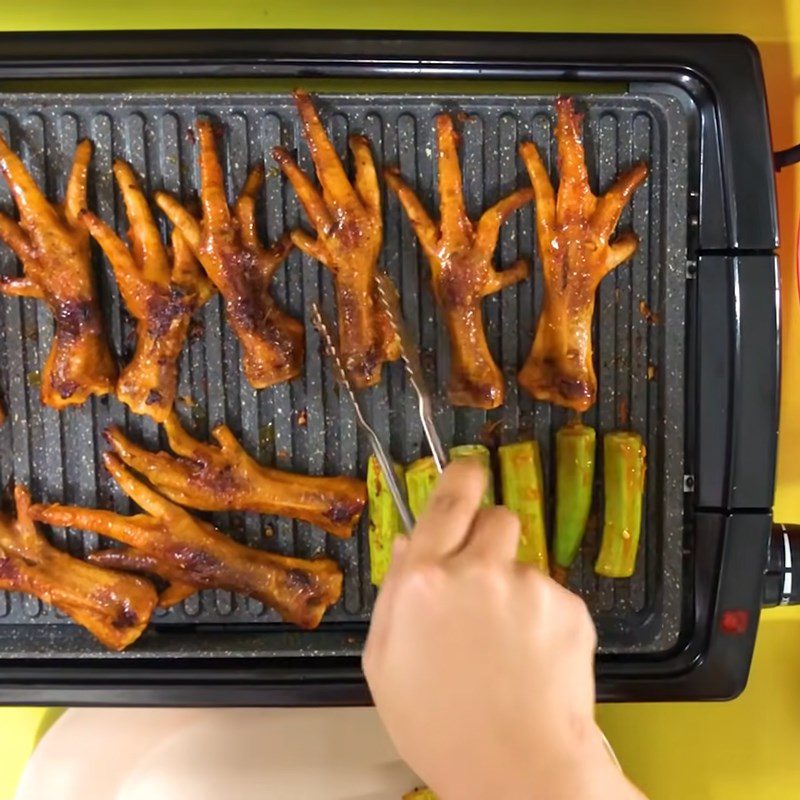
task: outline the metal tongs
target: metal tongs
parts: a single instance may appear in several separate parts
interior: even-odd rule
[[[400,514],[406,532],[410,532],[414,525],[414,519],[407,502],[405,491],[398,482],[393,465],[376,432],[365,418],[352,385],[342,363],[335,345],[317,304],[313,303],[311,307],[311,322],[321,337],[324,348],[332,363],[334,377],[339,385],[348,395],[355,411],[357,423],[368,436],[374,454],[380,466],[382,474]]]
[[[426,384],[419,356],[419,350],[406,326],[401,313],[399,297],[396,287],[388,275],[380,273],[376,277],[376,287],[383,306],[400,342],[401,354],[407,374],[418,398],[418,409],[422,426],[438,472],[442,472],[447,462],[447,455],[435,426],[431,396]]]
[[[446,462],[446,453],[434,425],[431,399],[425,383],[417,349],[410,337],[400,314],[399,301],[396,288],[388,276],[380,275],[377,279],[377,289],[390,321],[398,335],[403,360],[412,385],[418,397],[420,418],[438,471],[442,471]],[[357,423],[367,435],[373,451],[407,532],[413,528],[414,520],[408,504],[405,491],[398,481],[390,458],[376,432],[367,421],[360,406],[356,395],[318,305],[314,302],[311,307],[311,321],[321,338],[325,350],[331,361],[335,379],[351,400],[356,416]]]

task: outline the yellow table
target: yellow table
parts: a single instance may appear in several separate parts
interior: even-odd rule
[[[640,0],[540,2],[509,0],[499,6],[484,0],[409,0],[395,5],[375,0],[307,0],[303,3],[228,0],[224,3],[143,0],[133,3],[84,2],[80,4],[49,0],[30,3],[1,0],[0,30],[51,30],[165,28],[340,28],[607,32],[740,32],[758,43],[766,72],[774,145],[780,149],[800,141],[800,0],[760,0],[756,3],[739,0],[673,0],[668,5]],[[626,768],[654,800],[760,800],[800,796],[800,609],[767,611],[762,618],[752,676],[746,694],[734,703],[607,706],[600,709],[599,717]],[[800,352],[800,310],[793,270],[795,227],[800,207],[800,169],[785,170],[778,179],[782,240],[784,360],[776,519],[800,522],[800,366],[792,367]],[[39,709],[0,709],[0,800],[10,800],[26,759],[53,712]]]

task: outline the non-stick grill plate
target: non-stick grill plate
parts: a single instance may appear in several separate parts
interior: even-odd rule
[[[605,190],[619,172],[640,159],[650,164],[650,176],[622,217],[621,228],[632,228],[641,240],[636,256],[604,281],[599,291],[595,341],[599,383],[598,403],[583,419],[601,433],[628,426],[644,435],[648,451],[646,521],[635,576],[627,581],[596,578],[592,569],[601,526],[592,524],[570,584],[587,599],[598,626],[602,653],[663,652],[675,644],[680,627],[683,524],[683,432],[688,149],[684,112],[674,97],[655,93],[584,96],[588,166],[595,189]],[[59,94],[0,95],[0,130],[49,194],[60,199],[77,139],[91,137],[95,147],[90,184],[90,206],[123,233],[127,224],[111,172],[112,158],[125,158],[142,177],[147,191],[166,190],[190,201],[199,186],[192,124],[200,114],[218,123],[230,199],[240,190],[249,167],[261,160],[269,171],[258,218],[271,241],[290,228],[308,225],[294,195],[268,154],[277,143],[298,151],[301,167],[312,168],[291,100],[286,94],[200,95],[139,95]],[[156,616],[149,630],[127,654],[109,654],[65,617],[30,596],[0,594],[0,657],[83,656],[115,659],[142,656],[253,656],[355,653],[360,648],[375,593],[370,584],[365,520],[352,540],[335,540],[304,523],[249,514],[218,514],[212,519],[240,542],[303,556],[327,553],[340,563],[345,573],[343,597],[316,632],[291,631],[257,601],[207,590]],[[257,393],[241,374],[238,345],[215,298],[200,314],[182,358],[178,409],[189,430],[204,439],[214,424],[226,421],[260,462],[314,474],[365,474],[368,444],[357,430],[352,409],[339,395],[308,320],[311,302],[319,301],[328,319],[336,319],[331,280],[321,266],[294,250],[275,281],[275,293],[284,307],[308,323],[304,377]],[[504,225],[497,257],[503,267],[522,256],[533,260],[532,278],[485,300],[487,336],[508,384],[506,405],[492,412],[450,408],[444,392],[449,364],[447,340],[427,284],[427,265],[396,199],[384,190],[385,218],[383,264],[399,285],[407,323],[417,333],[436,396],[437,422],[446,444],[537,438],[542,448],[548,489],[552,493],[554,431],[568,419],[564,410],[536,402],[518,390],[515,375],[530,346],[543,290],[530,205]],[[554,96],[494,96],[321,95],[318,103],[339,152],[345,157],[348,133],[367,134],[380,166],[397,164],[430,208],[436,205],[434,116],[443,111],[457,112],[463,131],[464,186],[472,217],[528,179],[516,152],[520,141],[534,139],[555,171]],[[108,397],[59,413],[40,405],[37,382],[52,339],[52,323],[46,308],[30,300],[0,298],[0,383],[10,416],[0,432],[0,479],[28,483],[36,499],[106,507],[129,513],[134,509],[101,467],[102,429],[114,422],[152,449],[164,443],[156,426]],[[369,417],[397,460],[408,462],[426,453],[416,407],[400,363],[385,367],[383,384],[364,395]],[[122,362],[132,353],[134,335],[106,261],[95,252],[109,337]],[[53,540],[77,556],[98,546],[96,535],[55,530]],[[14,255],[2,248],[0,270],[8,276],[19,271]],[[602,508],[602,460],[598,463],[595,507]],[[14,213],[9,193],[1,187],[0,207]]]

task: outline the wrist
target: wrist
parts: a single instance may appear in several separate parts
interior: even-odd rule
[[[599,728],[592,722],[592,734],[574,745],[561,761],[554,760],[534,792],[528,796],[537,799],[558,800],[644,800],[643,796],[629,781],[609,751]]]
[[[463,750],[464,760],[449,764],[445,775],[440,774],[438,781],[428,780],[431,786],[442,800],[485,800],[490,797],[506,800],[582,800],[613,795],[601,795],[592,790],[599,774],[604,784],[614,777],[613,772],[620,773],[603,747],[599,730],[591,737],[586,734],[567,737],[548,728],[535,745],[528,743],[522,753],[510,740],[502,750],[474,752],[466,758],[468,748]],[[621,794],[613,800],[623,800]]]
[[[502,758],[482,764],[476,759],[467,764],[459,765],[441,787],[434,786],[442,800],[486,800],[489,796],[507,800],[643,800],[641,795],[631,784],[612,758],[605,745],[600,729],[593,723],[583,734],[576,731],[569,737],[549,734],[542,738],[541,745],[525,757],[511,753],[511,747]]]

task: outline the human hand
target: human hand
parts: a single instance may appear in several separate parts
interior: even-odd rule
[[[485,481],[484,470],[467,459],[449,465],[410,537],[396,541],[393,562],[376,603],[363,660],[364,670],[378,711],[400,755],[445,800],[612,798],[642,798],[610,761],[593,718],[595,696],[593,662],[597,634],[583,601],[533,568],[515,562],[520,525],[516,515],[502,507],[479,509]]]

